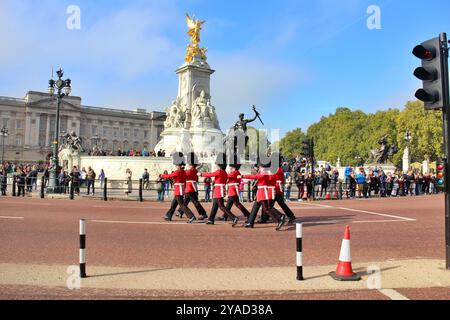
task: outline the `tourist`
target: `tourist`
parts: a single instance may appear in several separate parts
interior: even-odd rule
[[[144,174],[143,172],[142,177],[143,189],[148,190],[149,186],[150,178],[150,176],[147,169],[144,169]]]
[[[90,193],[90,189],[92,186],[92,194],[95,195],[95,182],[96,174],[94,170],[90,167],[88,167],[88,171],[86,176],[87,180],[87,195],[91,194]]]
[[[78,195],[80,194],[81,176],[81,174],[77,166],[74,166],[70,175],[70,176],[72,180],[74,191]]]
[[[87,173],[84,167],[83,167],[80,173],[80,185],[85,185],[83,186],[87,187]]]
[[[164,202],[164,179],[158,177],[156,184],[157,196],[158,194],[157,200],[161,202]]]
[[[105,173],[103,169],[101,169],[99,176],[100,185],[100,189],[104,190],[102,189],[104,189],[104,185],[105,179],[106,178]]]
[[[127,191],[126,189],[125,194],[128,196],[131,192],[132,194],[132,172],[128,167],[125,174],[126,176]]]
[[[66,194],[66,186],[67,174],[65,170],[63,169],[62,169],[59,174],[58,179],[59,184],[60,192]]]
[[[170,183],[171,185],[170,179],[163,179],[164,183],[164,189],[166,197],[169,197]],[[166,169],[163,173],[163,175],[167,175],[168,173],[168,172]]]
[[[2,195],[5,196],[6,196],[7,186],[7,173],[3,167],[2,170],[0,172],[0,190]]]
[[[22,195],[23,198],[25,195],[26,173],[25,175],[24,171],[20,170],[19,174],[17,176],[16,174],[15,180],[16,178],[18,188],[18,192],[17,196],[19,197]]]
[[[286,179],[285,190],[285,200],[288,202],[290,202],[291,193],[293,181],[292,173],[289,173],[289,174]]]
[[[208,177],[204,179],[204,184],[205,198],[205,202],[211,202],[211,196],[210,198],[211,191],[212,179]]]

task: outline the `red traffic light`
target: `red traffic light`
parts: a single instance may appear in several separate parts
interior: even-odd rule
[[[424,60],[431,60],[435,58],[436,56],[436,52],[434,48],[433,47],[427,48],[426,47],[422,45],[419,45],[414,48],[412,53],[418,58]]]
[[[438,164],[437,166],[437,170],[441,171],[444,170],[444,165],[442,164]]]

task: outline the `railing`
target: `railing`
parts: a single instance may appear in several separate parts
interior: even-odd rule
[[[90,182],[77,180],[72,177],[59,186],[59,196],[71,199],[87,197],[107,201],[112,198],[127,199],[138,201],[144,201],[172,199],[174,194],[173,185],[165,183],[163,189],[157,186],[158,181],[147,181],[142,179],[129,181],[125,180],[110,180],[106,178],[102,181],[97,180]],[[336,200],[375,197],[391,197],[424,194],[436,194],[442,192],[442,188],[433,183],[417,190],[416,184],[410,185],[406,183],[381,185],[375,186],[368,183],[358,184],[348,184],[341,181],[337,183],[331,183],[325,188],[321,185],[306,185],[299,189],[297,185],[286,185],[283,191],[286,199],[293,200],[297,199],[322,200]],[[48,196],[47,191],[48,179],[44,177],[25,179],[25,183],[20,183],[15,175],[9,175],[5,185],[0,180],[0,194],[15,196],[35,195],[41,198]],[[257,191],[252,182],[248,182],[240,193],[241,201],[246,202],[251,202],[255,200]],[[204,183],[198,182],[198,189],[201,201],[208,202],[212,200],[214,184],[211,184],[209,192]]]

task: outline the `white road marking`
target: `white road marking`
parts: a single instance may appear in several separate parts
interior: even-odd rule
[[[0,219],[24,219],[24,217],[19,217],[5,216],[0,216]]]
[[[392,218],[398,219],[406,221],[417,221],[416,219],[386,214],[376,212],[368,211],[357,209],[348,208],[344,207],[335,207],[326,205],[314,204],[309,204],[309,205],[322,207],[331,208],[348,211],[355,212],[366,213],[364,214],[374,215]]]
[[[183,226],[194,225],[204,225],[204,223],[195,222],[191,224],[189,224],[186,222],[155,222],[135,221],[118,221],[98,220],[91,220],[91,222],[100,223],[121,224],[136,224],[157,225],[176,225]],[[216,221],[215,225],[225,225],[228,224],[223,222],[221,223],[217,223]]]
[[[397,291],[393,289],[380,289],[379,292],[390,298],[392,300],[411,300],[405,296],[401,294]]]

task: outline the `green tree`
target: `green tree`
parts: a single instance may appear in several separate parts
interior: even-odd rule
[[[407,130],[411,132],[412,139],[409,144],[410,148],[410,153],[412,162],[421,162],[427,158],[429,158],[434,161],[443,156],[443,133],[442,112],[438,111],[426,111],[422,102],[418,101],[411,102],[411,101],[406,104],[405,109],[401,112],[396,121],[398,130],[397,143],[398,143],[400,152],[395,157],[401,161],[402,153],[405,148],[407,143],[404,138]]]
[[[302,150],[302,141],[306,140],[306,136],[301,129],[296,129],[289,132],[279,141],[279,148],[283,155],[289,158],[293,158],[294,157],[299,156]]]

